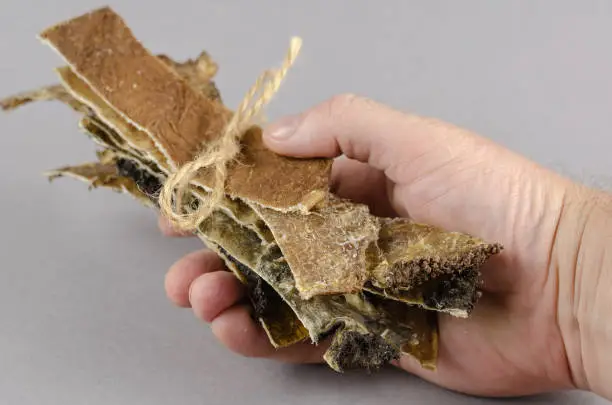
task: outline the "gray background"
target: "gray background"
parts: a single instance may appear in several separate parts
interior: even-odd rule
[[[189,311],[176,309],[165,298],[162,279],[168,266],[185,253],[201,247],[195,240],[167,240],[158,234],[154,215],[125,196],[101,190],[89,193],[83,184],[65,179],[50,186],[39,173],[61,165],[86,161],[93,156],[93,146],[77,129],[75,115],[59,104],[38,104],[0,118],[0,187],[2,220],[0,246],[0,404],[232,404],[236,403],[355,404],[486,404],[506,401],[475,399],[448,392],[398,372],[389,371],[372,377],[337,375],[320,367],[297,367],[237,357],[217,344],[206,326],[196,322]],[[284,53],[291,34],[304,37],[303,53],[268,113],[271,118],[303,109],[337,93],[351,91],[372,97],[396,107],[438,117],[478,131],[546,165],[586,180],[604,183],[612,165],[607,159],[612,142],[612,2],[602,1],[312,1],[253,0],[141,1],[110,2],[151,50],[182,58],[195,56],[205,47],[222,66],[217,80],[227,103],[234,107],[261,70],[277,63]],[[53,52],[38,43],[34,35],[47,26],[104,4],[89,0],[59,1],[1,0],[0,13],[0,93],[4,95],[56,81],[52,69],[61,62]],[[604,404],[590,395],[577,393],[522,399],[531,404]]]

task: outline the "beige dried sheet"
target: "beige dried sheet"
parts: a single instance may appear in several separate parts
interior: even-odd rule
[[[259,214],[271,230],[291,269],[298,289],[302,298],[308,299],[316,295],[352,293],[361,291],[368,278],[368,248],[378,239],[379,224],[376,218],[370,215],[368,207],[332,197],[329,202],[321,208],[306,215],[295,213],[284,213],[260,207],[253,203],[252,208]]]

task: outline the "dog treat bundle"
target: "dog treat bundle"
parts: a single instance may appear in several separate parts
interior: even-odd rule
[[[403,354],[414,356],[424,367],[435,369],[438,339],[437,314],[467,318],[479,298],[480,268],[489,257],[501,251],[501,246],[462,233],[450,232],[406,219],[379,218],[371,215],[366,206],[339,198],[329,191],[331,159],[295,159],[279,156],[264,147],[259,126],[250,126],[240,138],[239,155],[228,164],[222,199],[194,232],[224,259],[227,266],[247,288],[256,319],[265,330],[272,344],[279,348],[306,341],[316,344],[325,339],[331,342],[324,359],[337,372],[354,368],[377,369]],[[80,113],[80,127],[99,147],[96,161],[50,171],[50,178],[69,176],[86,181],[92,188],[103,187],[129,194],[147,206],[156,207],[166,180],[199,154],[205,156],[207,145],[219,141],[234,113],[224,105],[213,81],[218,66],[205,51],[195,60],[177,62],[164,55],[154,55],[142,46],[119,15],[107,6],[54,26],[41,33],[39,37],[62,57],[66,65],[57,69],[60,84],[11,97],[1,102],[6,111],[36,100],[58,100]],[[186,212],[195,212],[217,186],[214,168],[207,167],[198,171],[188,184],[189,198],[177,199]]]

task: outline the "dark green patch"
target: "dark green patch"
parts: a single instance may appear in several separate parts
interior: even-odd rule
[[[126,177],[131,179],[136,183],[140,190],[153,200],[155,200],[155,196],[159,195],[162,185],[161,181],[155,176],[142,169],[136,164],[130,160],[121,158],[118,158],[116,162],[117,169],[120,176]]]
[[[342,330],[336,334],[329,351],[334,362],[340,372],[358,369],[363,369],[369,372],[376,371],[387,365],[393,360],[399,359],[400,355],[399,351],[378,335],[373,333],[364,334],[356,331]]]

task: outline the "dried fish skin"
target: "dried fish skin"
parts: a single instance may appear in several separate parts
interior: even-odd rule
[[[398,289],[382,289],[375,287],[370,283],[366,284],[364,290],[386,298],[418,306],[427,310],[445,313],[461,318],[468,318],[481,295],[479,288],[481,282],[480,271],[476,269],[466,269],[459,273],[447,274],[427,281],[411,289],[406,290]]]
[[[269,227],[290,267],[302,299],[309,299],[317,295],[354,293],[362,290],[368,278],[367,252],[371,244],[378,239],[379,229],[379,222],[369,214],[369,209],[365,206],[333,198],[322,207],[306,215],[295,213],[286,213],[251,205]]]
[[[266,147],[263,141],[261,127],[252,127],[243,137],[241,144],[242,151],[235,161],[229,165],[226,193],[233,198],[241,200],[253,208],[253,204],[282,212],[297,212],[304,213],[325,201],[329,193],[329,180],[331,175],[332,159],[298,159],[286,157],[273,152]],[[214,171],[207,169],[198,174],[193,183],[209,192],[214,185]]]
[[[438,353],[438,313],[467,318],[477,302],[481,266],[492,256],[501,252],[501,245],[407,220],[374,217],[366,206],[338,198],[328,189],[333,159],[296,159],[280,156],[265,148],[260,127],[254,126],[242,136],[240,154],[229,164],[223,200],[194,233],[221,258],[247,289],[254,317],[262,326],[273,346],[280,348],[307,341],[317,345],[328,336],[332,342],[324,357],[330,367],[339,372],[357,368],[375,371],[404,353],[415,357],[424,368],[435,369]],[[86,182],[91,188],[102,187],[131,194],[148,206],[156,206],[158,195],[169,175],[220,136],[232,113],[223,103],[213,80],[219,67],[205,51],[195,59],[178,62],[165,55],[154,56],[139,43],[122,19],[107,6],[46,29],[39,37],[62,56],[67,66],[58,69],[61,85],[8,98],[1,106],[10,109],[38,100],[59,100],[81,113],[80,127],[102,149],[97,152],[98,162],[64,167],[49,173],[51,179],[68,175]],[[189,186],[190,197],[183,200],[185,210],[193,210],[207,199],[215,183],[212,169],[200,171]]]
[[[447,232],[439,228],[429,225],[416,223],[408,219],[400,218],[384,219],[378,243],[388,265],[378,267],[371,280],[376,287],[383,289],[398,289],[409,290],[427,281],[443,275],[459,273],[479,268],[493,255],[500,253],[502,246],[496,243],[489,243],[466,234],[455,232]]]
[[[122,19],[107,6],[45,29],[39,36],[42,41],[54,49],[83,81],[130,124],[147,133],[167,160],[171,170],[192,160],[194,151],[199,151],[205,136],[220,134],[228,118],[227,111],[223,106],[196,92],[168,65],[145,49]],[[99,52],[91,52],[92,48],[103,50]]]
[[[88,184],[90,189],[101,187],[108,188],[121,193],[128,193],[143,205],[151,207],[153,205],[149,197],[141,191],[137,184],[130,179],[122,176],[118,173],[117,168],[114,164],[105,164],[97,162],[92,162],[74,166],[67,166],[55,169],[48,172],[46,174],[50,181],[54,180],[61,177],[71,177]]]
[[[259,322],[266,333],[273,347],[278,348],[287,347],[308,340],[309,335],[306,329],[289,306],[285,303],[275,290],[258,275],[254,271],[238,261],[227,253],[222,247],[213,244],[215,250],[233,272],[238,274],[238,278],[246,285],[249,297],[253,306],[254,316]]]
[[[409,307],[401,303],[375,306],[369,304],[364,296],[354,295],[316,296],[308,300],[302,299],[296,288],[290,268],[277,246],[264,246],[255,233],[246,229],[239,229],[240,225],[220,212],[215,212],[212,217],[204,222],[201,231],[206,238],[224,249],[227,254],[252,269],[287,302],[308,332],[311,340],[316,343],[330,331],[341,325],[340,330],[369,334],[377,332],[382,335],[395,335],[395,340],[386,344],[392,344],[398,356],[403,345],[414,340],[414,333],[417,326],[427,329],[429,324],[424,324],[426,315],[423,311]],[[330,366],[344,369],[349,366],[345,361],[341,368],[333,354],[329,354]],[[359,358],[358,363],[350,363],[357,367],[364,362],[372,361],[372,368],[381,357],[374,359]],[[399,322],[392,320],[398,317],[391,313],[389,309],[399,310]],[[421,344],[425,345],[434,340],[428,338]],[[430,333],[435,333],[434,329],[428,329]],[[410,314],[409,320],[406,315]]]
[[[364,369],[370,372],[377,371],[391,362],[399,359],[400,353],[390,344],[377,334],[373,333],[362,333],[362,332],[343,328],[336,332],[331,345],[324,355],[324,359],[331,368],[338,372],[343,372],[355,369]]]
[[[0,100],[0,109],[7,111],[13,110],[33,102],[46,101],[59,101],[69,106],[74,110],[78,112],[85,113],[89,111],[87,107],[74,98],[70,94],[62,85],[57,84],[23,92],[7,98]]]
[[[216,74],[218,70],[218,65],[213,59],[208,52],[202,51],[195,60],[189,59],[183,62],[178,62],[166,55],[162,54],[156,56],[162,61],[171,67],[186,80],[188,84],[194,88],[198,92],[211,99],[222,103],[221,95],[215,83],[212,79]]]
[[[139,155],[147,160],[151,160],[161,169],[166,173],[169,171],[167,160],[159,151],[148,135],[126,121],[107,103],[92,90],[86,82],[82,80],[68,67],[64,67],[56,69],[60,77],[62,84],[69,90],[73,97],[89,107],[95,114],[96,118],[123,140],[123,148],[133,154]]]

